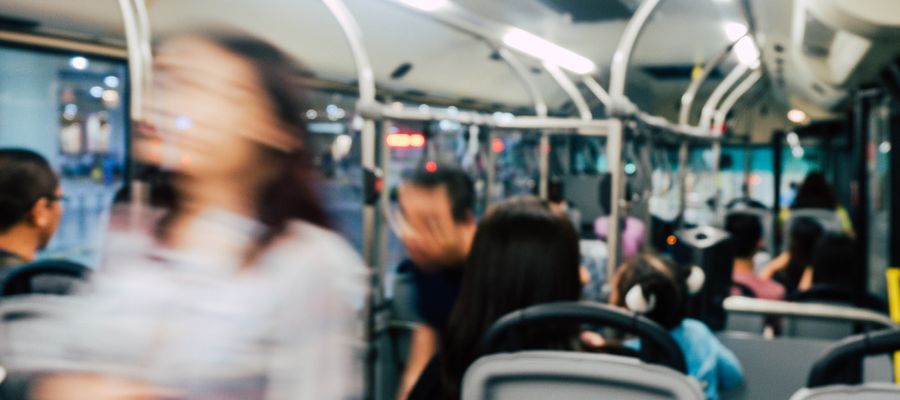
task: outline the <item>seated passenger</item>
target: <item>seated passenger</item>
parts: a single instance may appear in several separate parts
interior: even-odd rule
[[[811,273],[810,266],[815,246],[819,238],[823,233],[823,228],[817,221],[811,218],[803,217],[796,220],[791,227],[789,234],[788,250],[777,257],[768,264],[759,275],[763,279],[771,279],[781,283],[786,290],[788,298],[795,293],[809,288]]]
[[[63,197],[58,178],[44,158],[33,151],[21,149],[0,149],[0,275],[9,271],[11,267],[33,261],[37,252],[45,247],[57,229],[62,215],[61,201]]]
[[[699,321],[685,317],[690,293],[700,289],[703,279],[699,272],[699,268],[692,268],[690,274],[686,274],[673,264],[653,254],[642,253],[626,261],[617,272],[612,285],[611,304],[622,307],[643,315],[667,329],[684,354],[689,375],[699,380],[708,399],[718,399],[719,393],[737,387],[743,380],[743,372],[737,357],[716,338],[706,325]],[[640,347],[640,341],[630,341],[625,344],[636,349]]]
[[[458,303],[454,307],[446,334],[442,339],[441,351],[429,364],[410,394],[410,399],[460,399],[462,377],[466,370],[482,353],[481,342],[486,331],[497,319],[510,312],[541,303],[578,300],[580,294],[578,237],[570,222],[549,210],[546,204],[533,197],[510,199],[493,207],[479,224],[468,259],[464,267],[463,282]],[[574,349],[578,332],[566,332],[554,325],[552,335],[544,329],[531,330],[518,336],[524,339],[519,348],[542,349]]]
[[[861,289],[865,285],[860,281],[854,240],[845,234],[829,233],[822,236],[817,243],[811,265],[810,284],[808,289],[793,295],[792,300],[811,302],[834,302],[852,306],[871,309],[877,311],[885,311],[885,304]]]
[[[785,288],[778,283],[771,280],[759,278],[754,272],[754,256],[763,247],[762,234],[762,226],[757,216],[743,214],[732,214],[727,217],[725,227],[731,236],[735,256],[732,279],[736,287],[732,288],[732,294],[738,295],[742,294],[740,287],[746,288],[752,292],[753,297],[772,300],[783,300],[785,296]]]
[[[425,323],[415,327],[410,340],[410,351],[398,392],[398,399],[404,399],[436,351],[459,293],[462,280],[462,265],[467,257],[476,228],[474,213],[475,192],[473,182],[464,171],[452,168],[441,168],[434,172],[420,170],[399,187],[401,214],[395,218],[399,230],[398,235],[403,242],[409,256],[398,268],[399,272],[411,274],[413,303],[411,307]]]
[[[833,210],[842,230],[848,235],[854,236],[854,229],[849,215],[846,210],[839,202],[835,193],[834,187],[830,184],[824,174],[820,172],[810,172],[799,187],[795,198],[789,209],[783,209],[779,216],[783,224],[788,221],[792,210],[809,209],[816,209]]]

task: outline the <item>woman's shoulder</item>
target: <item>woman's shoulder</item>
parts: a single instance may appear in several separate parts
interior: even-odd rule
[[[306,222],[295,221],[290,223],[283,234],[273,243],[264,256],[264,264],[288,265],[303,264],[307,271],[323,270],[332,274],[338,272],[354,274],[365,274],[364,262],[355,249],[345,239],[335,232]]]

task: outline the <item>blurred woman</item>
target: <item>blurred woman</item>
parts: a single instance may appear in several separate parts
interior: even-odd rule
[[[439,353],[429,364],[410,394],[410,399],[459,399],[464,371],[483,353],[481,342],[484,334],[495,321],[507,313],[536,304],[561,301],[576,301],[580,294],[578,236],[568,220],[550,210],[546,203],[532,197],[510,199],[495,206],[479,224],[463,274],[463,282],[459,299],[451,315],[448,328]],[[574,348],[578,338],[577,331],[569,332],[558,328],[551,330],[528,330],[523,335],[519,348],[562,349]]]
[[[826,233],[817,242],[811,262],[811,271],[809,278],[811,283],[807,289],[794,295],[792,300],[808,302],[836,302],[850,306],[870,309],[882,312],[887,311],[884,302],[867,293],[865,289],[865,282],[861,282],[862,275],[859,270],[857,247],[853,239],[847,235],[836,233]]]
[[[45,357],[12,357],[22,369],[42,372],[31,388],[35,399],[314,399],[359,397],[361,380],[355,355],[361,336],[356,327],[364,293],[365,272],[361,261],[351,247],[330,230],[315,191],[315,173],[306,150],[306,132],[296,64],[278,49],[250,36],[228,33],[217,35],[187,35],[168,40],[158,49],[147,122],[136,137],[136,156],[143,161],[173,170],[174,205],[157,224],[154,235],[132,234],[112,235],[104,273],[96,280],[94,287],[59,318],[53,327],[68,332],[66,338],[51,338],[60,353],[52,363]]]
[[[833,210],[842,230],[848,235],[853,236],[854,232],[851,219],[845,208],[839,204],[834,188],[828,181],[823,173],[819,172],[811,172],[806,177],[798,189],[794,200],[789,210],[782,210],[780,217],[783,222],[788,221],[792,210],[807,209],[814,209]]]

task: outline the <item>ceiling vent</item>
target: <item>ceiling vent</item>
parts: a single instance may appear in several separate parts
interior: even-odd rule
[[[544,5],[561,14],[566,14],[570,15],[573,22],[578,23],[589,23],[616,20],[627,20],[632,16],[633,10],[630,1],[626,0],[540,0]]]

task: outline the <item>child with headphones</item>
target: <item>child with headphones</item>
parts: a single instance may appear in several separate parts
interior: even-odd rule
[[[629,259],[618,270],[613,280],[610,303],[643,315],[667,329],[684,354],[689,375],[700,382],[708,399],[718,399],[719,392],[737,387],[743,380],[743,371],[735,355],[716,338],[706,325],[699,321],[686,317],[689,297],[702,288],[705,278],[702,270],[696,266],[684,271],[663,258],[650,253],[642,252]],[[641,342],[634,340],[625,343],[628,347],[639,348]]]

